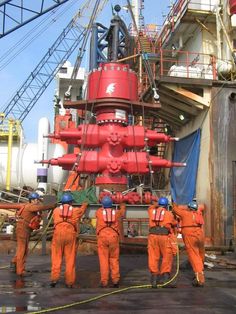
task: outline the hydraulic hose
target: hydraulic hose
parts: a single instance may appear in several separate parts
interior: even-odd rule
[[[136,285],[127,287],[110,292],[99,295],[94,297],[79,301],[67,304],[61,306],[53,307],[33,312],[28,312],[26,313],[35,314],[39,314],[62,310],[66,309],[83,304],[89,303],[109,296],[112,295],[124,292],[127,292],[131,290],[143,289],[147,289],[153,287],[149,284],[145,284],[147,285]],[[166,282],[162,284],[158,284],[156,288],[161,288],[166,286],[168,285],[176,279],[179,273],[179,250],[177,246],[176,261],[176,271],[172,278]],[[155,290],[158,291],[158,289]]]

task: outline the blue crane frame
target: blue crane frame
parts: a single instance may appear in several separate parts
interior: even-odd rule
[[[51,0],[46,2],[45,0],[37,1],[37,4],[34,0],[34,9],[30,7],[29,1],[23,0],[20,2],[16,0],[6,0],[0,3],[0,38],[4,37],[17,29],[48,12],[61,5],[69,1],[70,0]],[[35,8],[35,5],[37,5],[38,9]],[[32,7],[32,2],[31,5]]]

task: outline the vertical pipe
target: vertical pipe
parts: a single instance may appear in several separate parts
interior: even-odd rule
[[[213,80],[216,80],[217,78],[216,62],[216,57],[214,56],[212,56],[212,64],[213,76]]]
[[[114,18],[112,21],[113,26],[112,31],[112,41],[111,45],[112,49],[111,54],[111,61],[116,61],[118,60],[119,46],[119,35],[120,27],[119,22],[120,20],[115,17]]]
[[[139,57],[139,74],[138,72],[139,82],[140,90],[142,91],[143,90],[142,81],[142,53]]]
[[[91,71],[96,68],[98,67],[98,26],[97,24],[93,24],[92,29],[91,35],[90,48],[90,53],[89,66],[89,70]]]
[[[236,258],[236,161],[233,161],[233,176],[232,180],[233,182],[232,187],[233,187],[232,191],[233,199],[233,213],[232,217],[233,221],[233,232],[232,236],[233,240],[234,254]]]
[[[136,25],[138,30],[140,29],[139,20],[139,5],[138,0],[132,0],[131,4],[134,17]],[[133,28],[134,33],[136,33],[136,28],[133,24],[132,30]]]
[[[11,167],[12,151],[13,133],[13,129],[14,121],[10,119],[8,121],[9,128],[8,139],[8,149],[7,166],[6,183],[6,190],[10,190],[11,180]]]
[[[186,56],[186,64],[187,74],[187,78],[189,78],[189,51],[187,51]]]
[[[20,126],[20,135],[19,150],[18,163],[17,180],[17,185],[20,186],[21,186],[22,180],[22,166],[23,150],[23,131],[21,123]]]
[[[161,71],[160,75],[163,76],[163,51],[164,50],[160,49],[160,73]]]
[[[42,255],[46,255],[47,251],[47,237],[46,233],[45,233],[42,238]],[[45,210],[42,215],[43,219],[43,229],[41,230],[45,230],[46,227],[48,223],[47,214],[47,213]]]
[[[49,134],[50,130],[49,120],[48,119],[44,117],[39,120],[38,131],[38,148],[37,146],[38,154],[38,158],[39,160],[48,158],[48,151],[49,139],[44,137],[44,136]],[[48,169],[46,165],[43,165],[38,167],[37,172],[37,176],[38,188],[40,188],[44,189],[44,192],[47,192]]]
[[[219,4],[218,2],[216,9],[216,27],[217,43],[217,57],[218,59],[222,59],[222,49],[221,42],[222,44],[221,34],[222,26],[221,28],[219,17],[219,11],[220,9]]]

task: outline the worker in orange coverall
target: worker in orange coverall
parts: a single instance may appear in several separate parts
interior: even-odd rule
[[[76,264],[77,242],[78,227],[80,218],[83,216],[88,205],[87,203],[83,203],[81,207],[72,207],[73,197],[70,193],[66,193],[62,195],[61,201],[62,205],[55,208],[53,212],[54,230],[52,242],[51,247],[51,281],[50,286],[55,287],[60,277],[61,268],[63,257],[65,257],[65,283],[68,288],[73,288],[76,278],[75,266]]]
[[[103,206],[96,211],[96,232],[97,236],[98,252],[100,267],[100,274],[101,276],[100,287],[104,288],[108,286],[109,276],[109,272],[111,272],[112,285],[115,289],[119,287],[120,274],[119,267],[119,253],[120,249],[119,244],[119,227],[120,219],[124,216],[126,207],[125,204],[121,204],[119,210],[112,208],[113,203],[111,198],[108,196],[104,196],[101,202],[102,205]]]
[[[173,214],[168,210],[168,199],[164,197],[160,197],[157,204],[151,205],[148,210],[149,220],[148,250],[148,262],[149,270],[151,274],[151,282],[152,288],[157,288],[157,284],[163,283],[167,282],[170,278],[170,274],[172,269],[173,259],[173,255],[177,253],[177,244],[176,237],[174,233],[174,230],[177,224]],[[159,269],[159,261],[162,256],[162,261]]]
[[[17,246],[16,253],[14,257],[11,262],[11,270],[15,272],[20,276],[26,276],[25,265],[28,252],[28,248],[30,236],[32,231],[39,228],[38,212],[49,209],[55,207],[55,203],[47,205],[40,205],[40,196],[37,192],[32,192],[29,196],[29,203],[23,204],[12,204],[11,207],[17,209],[16,216],[17,223],[16,226],[16,236]],[[0,208],[6,208],[6,204],[0,204]],[[7,204],[7,205],[9,209],[9,204]]]
[[[205,282],[204,269],[204,262],[205,252],[204,243],[205,239],[204,238],[204,234],[202,226],[203,226],[204,222],[202,214],[202,210],[198,209],[197,201],[191,201],[188,205],[187,209],[183,206],[173,203],[173,210],[181,219],[181,226],[182,234],[188,256],[189,261],[192,267],[195,274],[195,277],[192,284],[197,287],[203,286]]]

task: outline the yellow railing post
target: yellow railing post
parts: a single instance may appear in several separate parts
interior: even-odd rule
[[[11,180],[11,167],[12,151],[13,133],[13,129],[14,121],[10,119],[8,121],[9,128],[8,139],[8,147],[7,164],[6,182],[6,190],[10,190]]]

